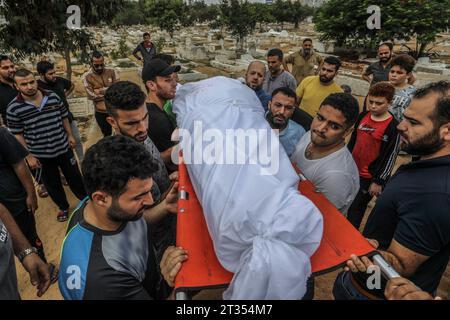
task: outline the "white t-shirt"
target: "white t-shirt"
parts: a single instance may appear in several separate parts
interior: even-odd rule
[[[311,133],[309,130],[301,139],[296,146],[295,150],[291,157],[291,161],[297,165],[302,171],[306,178],[314,184],[318,192],[323,193],[332,204],[340,211],[345,214],[356,196],[359,189],[359,175],[357,167],[349,150],[345,147],[321,159],[310,160],[305,157],[305,151],[311,140]]]

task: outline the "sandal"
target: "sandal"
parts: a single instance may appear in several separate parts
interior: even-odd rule
[[[58,281],[58,270],[54,264],[50,263],[48,263],[50,271],[50,283],[53,284]]]
[[[62,210],[58,212],[57,219],[58,222],[64,222],[68,220],[68,211],[66,210]]]
[[[38,196],[41,198],[47,198],[49,195],[44,185],[43,184],[39,184],[41,185],[38,185],[37,190]]]

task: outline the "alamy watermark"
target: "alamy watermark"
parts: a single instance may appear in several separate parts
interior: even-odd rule
[[[368,18],[366,22],[367,28],[370,30],[377,29],[377,30],[381,29],[381,10],[379,6],[375,5],[370,5],[367,9],[367,14],[371,14]]]
[[[179,128],[173,136],[172,140],[181,142],[172,151],[171,157],[174,164],[178,164],[178,154],[180,146],[183,152],[183,162],[186,164],[204,164],[209,165],[216,164],[220,165],[224,164],[229,165],[260,165],[260,175],[272,175],[277,174],[279,170],[280,154],[280,146],[279,139],[275,131],[270,128],[254,129],[226,129],[225,132],[212,128],[204,129],[201,121],[194,121],[192,132],[183,128]]]
[[[66,13],[71,15],[67,18],[66,24],[67,28],[72,30],[81,29],[81,10],[79,6],[77,5],[71,5],[67,8]]]

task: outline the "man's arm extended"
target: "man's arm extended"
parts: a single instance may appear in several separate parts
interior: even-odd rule
[[[36,169],[41,167],[41,165],[38,159],[36,158],[30,153],[26,158],[26,160],[31,170],[32,169]],[[23,136],[23,134],[15,134],[15,136],[20,143],[28,150],[28,147],[26,142]]]
[[[368,67],[363,71],[362,75],[362,79],[368,82],[369,83],[373,82],[372,81],[372,75],[370,73],[366,73],[369,71],[369,67]]]
[[[40,297],[46,292],[50,285],[50,270],[49,266],[41,260],[37,254],[31,253],[24,257],[22,263],[26,271],[29,273],[31,282],[33,286],[37,286],[37,295]],[[15,254],[17,255],[26,249],[31,248],[30,244],[25,237],[9,212],[1,203],[0,205],[0,218],[11,236],[12,241]]]
[[[27,193],[27,197],[26,201],[29,212],[34,214],[38,207],[36,194],[32,176],[24,160],[23,160],[13,166],[14,171],[21,182]]]
[[[67,118],[63,118],[63,126],[66,132],[68,137],[68,141],[71,148],[75,148],[76,144],[77,144],[72,132],[72,131],[68,118],[66,117]]]
[[[74,90],[75,86],[74,83],[71,83],[71,85],[69,89],[65,91],[65,96],[67,97],[71,95]]]

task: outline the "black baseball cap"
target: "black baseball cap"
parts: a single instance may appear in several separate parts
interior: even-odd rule
[[[144,66],[142,73],[142,78],[144,82],[145,83],[150,80],[154,79],[157,76],[166,76],[170,75],[175,72],[179,72],[181,68],[181,66],[177,65],[170,65],[162,59],[156,58],[157,59],[152,59],[149,63]]]

